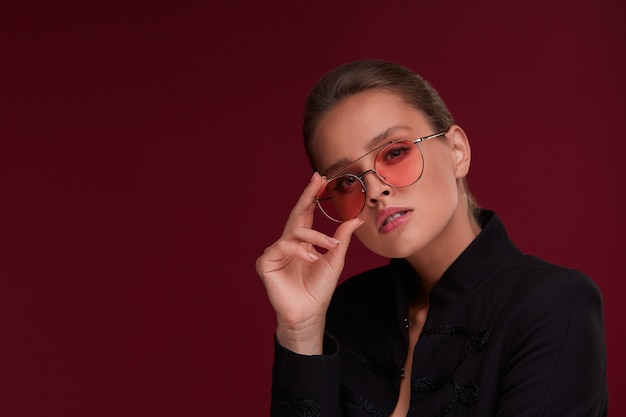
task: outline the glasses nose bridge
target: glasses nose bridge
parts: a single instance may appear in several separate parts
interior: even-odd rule
[[[377,177],[379,177],[378,173],[375,169],[371,168],[373,169],[369,169],[360,174],[358,177],[361,181],[362,182],[364,182],[364,178],[368,173],[372,173],[376,174]]]
[[[367,193],[367,187],[364,178],[367,174],[371,173],[375,174],[376,178],[384,185],[388,185],[385,181],[384,177],[381,176],[376,169],[372,168],[367,170],[362,173],[357,177],[361,183],[363,190],[364,193]]]
[[[384,178],[382,177],[381,176],[376,169],[372,168],[373,169],[369,169],[360,174],[358,177],[364,188],[366,188],[364,178],[367,174],[372,173],[376,175],[376,177],[384,183]]]

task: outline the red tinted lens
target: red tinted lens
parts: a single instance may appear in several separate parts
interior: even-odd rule
[[[423,170],[423,159],[421,151],[413,141],[407,140],[401,140],[388,145],[380,151],[375,160],[375,168],[378,174],[384,181],[390,185],[398,187],[404,187],[413,184],[421,177]]]
[[[339,222],[349,220],[356,217],[360,213],[363,208],[365,200],[365,194],[363,190],[363,186],[358,177],[350,174],[341,176],[334,179],[327,183],[320,191],[318,195],[318,204],[324,213],[332,219]]]

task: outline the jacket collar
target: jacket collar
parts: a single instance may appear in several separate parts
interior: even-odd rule
[[[448,268],[431,291],[430,298],[430,306],[447,305],[451,304],[475,287],[486,278],[513,253],[519,253],[519,251],[509,238],[503,225],[495,213],[488,210],[481,210],[479,217],[479,223],[482,230],[470,244]],[[404,310],[409,298],[416,292],[416,273],[405,259],[393,259],[390,265],[397,273],[399,280],[398,293],[399,301],[403,298],[404,303],[399,302]]]

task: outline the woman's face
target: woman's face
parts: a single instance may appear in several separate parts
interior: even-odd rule
[[[456,234],[457,223],[469,218],[466,206],[458,203],[462,185],[459,179],[465,176],[469,167],[469,147],[463,131],[457,126],[453,126],[445,136],[425,141],[419,145],[424,157],[424,170],[419,182],[404,188],[395,188],[383,183],[373,172],[362,177],[366,188],[366,204],[359,217],[365,222],[355,233],[367,248],[380,255],[393,258],[407,258],[420,252],[445,249]],[[415,139],[437,133],[428,123],[422,112],[410,106],[398,95],[382,90],[370,90],[346,98],[321,119],[312,142],[312,156],[321,173],[328,176],[338,171],[337,164],[343,162],[339,167],[344,166],[384,143],[399,139]],[[377,151],[349,166],[345,173],[360,175],[365,171],[372,169]],[[458,141],[467,147],[459,150]]]

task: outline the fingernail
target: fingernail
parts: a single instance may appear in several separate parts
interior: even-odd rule
[[[310,181],[313,181],[318,174],[319,176],[318,172],[314,172],[313,176],[312,176]]]
[[[341,242],[337,239],[332,237],[329,237],[329,242],[334,244],[338,244]]]
[[[320,258],[315,254],[310,252],[309,251],[308,255],[311,259],[316,261],[317,260]]]

